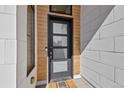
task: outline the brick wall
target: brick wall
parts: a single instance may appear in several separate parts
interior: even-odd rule
[[[47,51],[46,53],[45,48],[47,45],[47,14],[49,10],[49,7],[44,5],[38,5],[37,8],[37,79],[40,80],[46,80],[47,78]]]

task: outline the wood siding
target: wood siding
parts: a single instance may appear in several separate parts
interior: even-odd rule
[[[37,37],[38,41],[37,42],[37,62],[38,60],[37,67],[37,79],[40,80],[46,80],[47,78],[47,68],[48,70],[47,66],[48,62],[47,64],[47,52],[45,50],[46,45],[47,47],[47,43],[48,39],[47,41],[48,20],[48,14],[50,14],[63,16],[65,15],[61,14],[49,13],[49,6],[47,5],[38,5],[37,8],[37,32],[38,30]],[[69,17],[73,17],[73,69],[74,74],[80,74],[80,6],[75,6],[77,5],[73,6],[72,7],[72,16],[66,16]]]
[[[37,79],[40,80],[46,80],[47,78],[47,51],[46,53],[45,48],[47,45],[47,14],[49,10],[49,6],[37,6],[37,33],[38,31],[37,36],[37,40],[38,38],[37,43],[37,54],[38,52],[37,57],[38,57],[37,60],[38,61],[37,66]]]
[[[80,74],[80,6],[74,5],[73,7],[72,5],[72,9],[73,23],[73,71],[74,75],[79,74]]]

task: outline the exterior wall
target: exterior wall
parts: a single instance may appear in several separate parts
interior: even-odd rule
[[[40,80],[47,80],[47,68],[48,70],[47,66],[48,62],[47,64],[47,51],[46,53],[45,48],[47,45],[47,35],[48,31],[47,30],[48,24],[47,22],[48,14],[56,15],[65,16],[61,14],[50,13],[49,10],[49,6],[46,6],[40,5],[38,6],[37,7],[37,25],[38,33],[37,38],[38,36],[37,41],[38,39],[37,50],[38,54],[37,58],[38,62],[37,75],[38,75],[37,79]],[[69,17],[73,17],[74,21],[73,19],[73,42],[74,40],[73,45],[73,58],[74,74],[79,74],[80,72],[80,36],[79,38],[80,30],[80,6],[72,6],[72,10],[73,10],[72,16],[66,16]]]
[[[36,61],[37,63],[37,58],[35,58],[35,66],[29,75],[27,77],[27,6],[25,5],[21,5],[17,6],[17,65],[16,70],[17,68],[16,77],[16,85],[17,83],[16,87],[24,87],[22,88],[31,87],[35,87],[37,79],[37,65]],[[32,85],[31,82],[31,77],[35,77],[35,81]],[[36,31],[37,26],[35,29],[35,35],[36,33],[35,40],[36,40],[35,42],[37,42],[37,29]],[[36,50],[35,56],[37,57],[37,52]],[[37,51],[37,46],[36,47],[35,45],[36,49]],[[34,44],[36,45],[38,43]]]
[[[102,25],[89,43],[84,51],[82,52],[81,57],[81,75],[84,77],[91,83],[96,87],[124,87],[124,42],[124,31],[123,33],[124,27],[124,16],[123,9],[124,11],[124,6],[115,6],[106,19]],[[92,20],[95,21],[95,20],[96,19]]]
[[[17,6],[9,5],[11,6],[6,5],[6,6],[1,5],[0,8],[0,25],[1,23],[0,32],[0,76],[1,74],[0,81],[0,87],[35,87],[35,84],[37,80],[36,69],[37,65],[36,63],[35,67],[29,75],[27,78],[27,74],[27,38],[27,27],[26,29],[27,23],[27,6]],[[33,75],[35,78],[35,83],[33,84],[29,83],[31,82],[30,80]],[[37,58],[36,61],[37,63]],[[36,52],[35,54],[37,54]],[[37,39],[36,40],[37,42]]]
[[[37,79],[40,80],[47,80],[47,51],[46,53],[45,48],[47,45],[47,14],[49,10],[49,7],[47,6],[40,5],[38,6],[37,7],[37,31],[38,29],[37,35],[38,39],[37,37],[37,43],[38,41],[37,46],[37,54],[38,52],[37,56],[38,54],[37,59],[37,67],[38,65],[37,70]]]
[[[97,31],[105,19],[108,15],[110,11],[111,11],[114,6],[115,5],[82,5],[81,8],[81,34],[80,32],[81,36],[80,38],[81,38],[80,42],[81,40],[81,46],[80,44],[81,48],[80,47],[82,53],[82,51],[83,51],[89,42]]]
[[[1,24],[0,29],[0,88],[5,87],[16,87],[16,63],[17,59],[16,58],[16,54],[17,50],[16,49],[17,45],[16,34],[16,6],[6,5],[7,6],[1,5],[0,8],[0,26]]]

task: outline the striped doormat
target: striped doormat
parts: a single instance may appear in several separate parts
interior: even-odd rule
[[[66,81],[59,81],[61,82],[57,82],[57,87],[60,88],[69,88],[68,83],[67,85]]]
[[[76,84],[75,80],[65,80],[67,81],[62,81],[50,83],[47,85],[47,88],[77,88],[77,84]]]

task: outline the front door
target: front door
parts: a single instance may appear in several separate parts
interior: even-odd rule
[[[72,78],[72,58],[71,60],[72,54],[72,37],[71,37],[72,35],[71,22],[63,19],[58,19],[54,18],[54,19],[49,18],[49,22],[48,39],[48,48],[49,64],[49,82],[51,82],[63,80]]]

